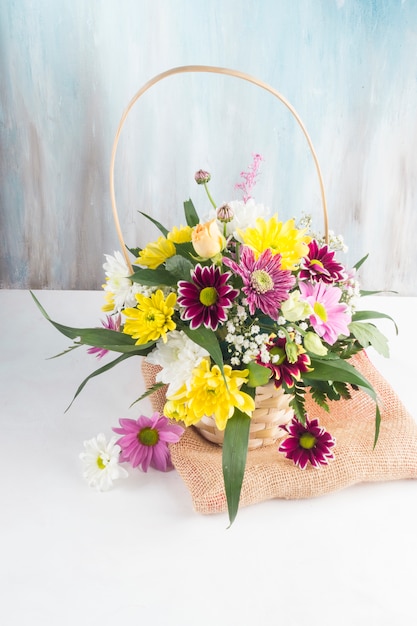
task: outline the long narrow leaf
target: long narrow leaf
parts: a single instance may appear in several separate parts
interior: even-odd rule
[[[236,517],[238,511],[242,484],[245,470],[248,446],[250,422],[250,417],[236,408],[232,418],[228,420],[226,427],[223,446],[222,457],[222,464],[224,483],[228,509],[230,527]]]
[[[59,357],[69,353],[70,352],[71,352],[75,349],[81,347],[82,344],[74,344],[62,352],[57,354],[47,358],[49,359],[47,360],[51,360]]]
[[[161,382],[157,382],[148,389],[138,398],[133,402],[131,403],[130,408],[145,398],[151,395],[159,389],[165,386],[165,383]]]
[[[353,266],[354,268],[354,269],[358,270],[368,258],[369,257],[369,253],[368,253],[363,257]]]
[[[135,354],[139,355],[148,353],[149,349],[155,342],[149,342],[139,346],[135,344],[135,340],[129,335],[120,332],[102,328],[77,328],[66,326],[52,320],[33,293],[30,292],[39,309],[45,318],[60,332],[65,336],[71,339],[76,340],[81,344],[105,349],[116,352],[125,353],[131,355]]]
[[[186,335],[193,341],[205,349],[209,353],[213,360],[219,367],[222,372],[224,372],[224,367],[223,358],[218,339],[214,331],[203,326],[193,330],[184,324],[181,328]]]
[[[398,294],[398,292],[393,290],[362,290],[361,288],[360,293],[361,297],[374,295],[377,294]]]
[[[376,445],[379,437],[381,418],[381,416],[379,407],[377,404],[376,409],[375,427],[374,446],[373,445],[374,449]]]
[[[107,364],[96,370],[85,379],[78,388],[70,404],[67,408],[65,412],[69,410],[75,400],[81,392],[89,380],[111,369],[116,365],[120,363],[131,355],[123,354],[111,362]]]
[[[156,220],[147,214],[143,212],[139,211],[139,213],[145,217],[153,223],[162,233],[165,237],[166,237],[169,232],[165,227]]]

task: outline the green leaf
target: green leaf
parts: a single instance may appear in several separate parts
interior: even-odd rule
[[[193,263],[187,259],[179,255],[175,255],[167,259],[166,264],[166,269],[175,277],[177,281],[182,280],[190,280],[190,272],[194,267]]]
[[[294,411],[295,415],[299,421],[303,424],[305,424],[305,386],[301,383],[295,383],[293,388],[287,391],[293,396],[289,404]]]
[[[228,508],[230,527],[237,515],[247,456],[250,424],[250,417],[236,408],[233,417],[228,420],[225,431],[222,456],[222,464],[224,483]]]
[[[63,325],[52,320],[35,296],[32,292],[30,292],[39,309],[46,319],[60,332],[65,336],[71,339],[76,340],[81,344],[105,349],[117,352],[135,354],[141,354],[146,353],[147,349],[155,343],[153,341],[139,346],[135,345],[135,341],[131,336],[124,333],[103,328],[75,328]]]
[[[396,323],[394,319],[390,316],[384,313],[375,311],[360,310],[355,312],[352,316],[352,321],[356,322],[365,320],[374,319],[389,319],[393,323],[396,330],[396,334],[398,335],[398,328]]]
[[[200,220],[195,208],[191,199],[188,199],[190,200],[184,202],[184,208],[185,218],[188,226],[193,227],[199,224]]]
[[[375,426],[375,431],[374,448],[378,439],[381,418],[377,394],[372,386],[361,373],[346,361],[340,360],[338,362],[332,361],[328,363],[319,359],[312,359],[311,365],[315,368],[313,371],[303,374],[303,378],[306,383],[310,380],[328,380],[349,383],[357,386],[367,393],[374,400],[376,405]]]
[[[176,243],[175,242],[176,253],[184,257],[189,260],[191,258],[195,255],[195,251],[191,241],[186,242]]]
[[[245,368],[249,370],[249,375],[247,385],[250,387],[254,387],[261,386],[267,384],[271,376],[271,370],[268,368],[258,364],[254,361],[250,361]]]
[[[134,272],[129,278],[133,281],[144,285],[159,286],[175,286],[177,283],[177,278],[170,272],[163,268],[158,268],[153,270],[151,269],[140,269]]]
[[[379,437],[381,418],[381,416],[379,406],[377,404],[376,410],[375,427],[374,446],[373,445],[374,449],[376,445]]]
[[[359,352],[363,350],[363,348],[356,339],[349,338],[346,342],[342,343],[339,351],[339,357],[342,359],[348,359],[350,358]]]
[[[207,350],[213,360],[219,367],[222,373],[224,373],[224,367],[223,358],[218,339],[214,331],[203,326],[193,330],[184,324],[181,329],[192,341]]]
[[[71,346],[62,352],[50,357],[48,357],[48,360],[51,360],[59,357],[69,353],[70,352],[71,352],[75,349],[80,347],[83,345],[80,343],[75,343],[75,344]]]
[[[140,211],[138,212],[145,217],[153,223],[162,233],[166,238],[170,230],[168,230],[161,224],[156,220],[147,214]]]
[[[344,399],[349,399],[351,398],[351,394],[349,390],[348,385],[345,383],[334,381],[333,386],[336,391],[339,395],[341,397]]]
[[[353,266],[355,270],[358,270],[368,258],[369,257],[369,253],[363,257]]]
[[[371,346],[379,353],[383,356],[387,358],[389,357],[389,350],[387,338],[372,324],[361,322],[352,322],[348,325],[350,331],[364,348]]]
[[[145,398],[151,395],[159,389],[165,386],[165,383],[161,382],[157,382],[148,389],[137,399],[133,402],[132,403],[129,408],[130,408]]]
[[[141,250],[141,248],[139,247],[128,247],[126,244],[126,249],[129,251],[132,256],[134,256],[135,260],[137,259]]]
[[[315,401],[321,406],[320,402],[318,401],[322,394],[325,402],[326,402],[326,398],[330,400],[339,400],[339,395],[336,391],[334,387],[334,383],[326,381],[314,381],[312,384],[312,389],[316,392],[318,400],[315,398]]]
[[[326,395],[322,388],[315,386],[311,388],[311,394],[314,401],[322,408],[327,412],[329,412],[329,408],[326,399]]]
[[[311,358],[311,364],[313,370],[303,374],[303,379],[307,385],[310,380],[329,381],[335,381],[349,383],[358,386],[368,393],[376,402],[377,398],[376,393],[372,386],[362,374],[346,361],[338,359],[327,360],[323,359]]]
[[[109,363],[96,370],[85,379],[78,388],[70,404],[67,408],[65,412],[67,412],[70,408],[77,397],[81,392],[89,380],[107,371],[127,358],[128,358],[132,355],[124,354],[116,359]]]
[[[394,294],[398,294],[398,292],[393,290],[364,290],[360,289],[360,295],[361,297],[374,295],[377,294],[389,294],[387,293]]]

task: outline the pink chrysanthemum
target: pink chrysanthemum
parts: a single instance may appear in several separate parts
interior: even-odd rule
[[[317,468],[324,465],[327,465],[329,460],[333,460],[334,456],[331,449],[335,444],[335,439],[322,427],[320,427],[317,418],[310,421],[306,415],[305,425],[301,424],[295,416],[290,423],[283,427],[290,435],[279,445],[279,451],[284,453],[287,458],[292,460],[300,469],[305,469],[308,463]]]
[[[142,414],[137,420],[124,418],[119,420],[121,428],[113,428],[114,432],[123,436],[116,443],[120,446],[121,450],[120,460],[130,462],[133,467],[140,466],[145,473],[150,466],[158,470],[165,471],[172,469],[172,466],[168,444],[178,442],[184,430],[181,426],[170,423],[167,418],[155,412],[150,419]]]
[[[343,266],[334,259],[335,251],[330,251],[327,245],[320,247],[315,239],[309,243],[309,252],[302,262],[302,267],[298,277],[301,279],[308,279],[314,281],[322,281],[326,283],[330,283],[341,282],[345,280],[347,276],[346,272]]]
[[[177,302],[183,309],[181,316],[184,321],[190,321],[190,329],[196,329],[202,325],[215,331],[221,322],[225,322],[227,318],[226,310],[231,307],[239,292],[226,283],[231,276],[230,272],[222,273],[218,267],[212,266],[202,266],[197,264],[191,276],[193,282],[179,281]]]
[[[106,329],[113,330],[118,332],[120,330],[121,320],[121,316],[122,315],[118,314],[114,316],[106,315],[106,320],[102,320],[102,326]],[[94,354],[99,360],[110,351],[104,348],[96,347],[92,347],[87,350],[87,354]]]
[[[309,319],[312,326],[317,334],[325,341],[332,346],[335,343],[340,335],[344,335],[349,336],[350,332],[348,326],[351,321],[351,314],[346,304],[340,302],[342,291],[336,286],[326,285],[322,282],[315,283],[305,282],[300,282],[299,287],[302,299],[311,305],[313,312]]]
[[[290,388],[294,386],[295,381],[300,381],[302,373],[309,371],[310,362],[310,357],[304,352],[301,346],[297,346],[298,353],[295,362],[289,362],[285,348],[286,342],[286,338],[274,337],[265,345],[270,355],[270,362],[266,363],[262,362],[260,357],[256,360],[259,364],[269,368],[273,372],[274,383],[277,388],[281,386],[283,382]]]
[[[242,291],[246,294],[250,315],[254,314],[257,308],[273,319],[277,321],[279,305],[289,297],[289,292],[296,280],[290,271],[281,269],[281,254],[273,255],[269,248],[260,254],[257,260],[253,250],[247,246],[242,247],[239,264],[232,260],[224,257],[223,262],[242,278],[244,284]]]

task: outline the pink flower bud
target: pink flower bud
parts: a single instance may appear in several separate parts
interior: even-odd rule
[[[233,219],[234,213],[233,209],[227,203],[218,207],[216,214],[218,220],[224,223],[230,222]]]
[[[202,170],[198,170],[195,174],[194,178],[198,185],[210,182],[211,176],[209,172]]]

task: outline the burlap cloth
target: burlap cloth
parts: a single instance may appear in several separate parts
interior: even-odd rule
[[[330,414],[321,408],[308,396],[306,406],[310,417],[317,417],[321,423],[336,439],[335,458],[329,465],[318,469],[309,466],[302,471],[278,451],[278,443],[248,452],[246,469],[241,492],[240,507],[273,498],[298,499],[314,497],[338,490],[357,483],[417,478],[417,424],[387,382],[368,359],[367,354],[363,352],[353,357],[352,362],[373,386],[380,399],[381,425],[377,447],[373,448],[375,429],[375,403],[364,391],[353,392],[352,399],[330,403]],[[194,508],[197,512],[205,514],[227,511],[227,507],[222,474],[222,448],[203,439],[193,427],[187,429],[178,443],[171,446],[172,462],[191,493]],[[154,383],[158,368],[143,361],[143,373],[147,387]],[[151,396],[152,407],[162,413],[165,400],[165,391],[163,387]]]

